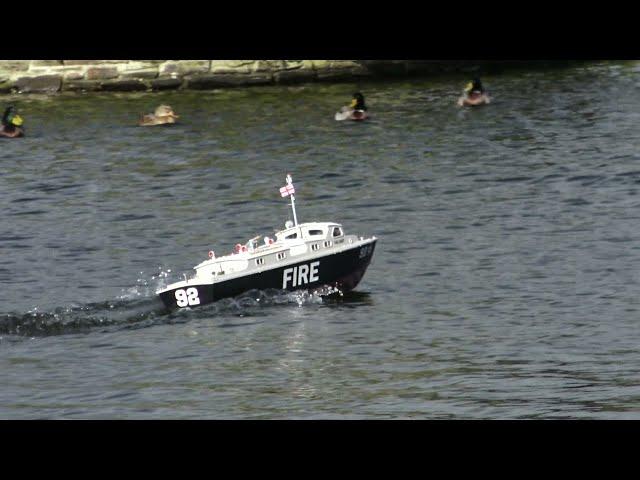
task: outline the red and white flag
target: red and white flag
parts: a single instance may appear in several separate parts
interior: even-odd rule
[[[291,195],[295,193],[295,189],[292,183],[290,183],[285,186],[280,188],[280,192],[282,197],[287,197],[285,196]]]

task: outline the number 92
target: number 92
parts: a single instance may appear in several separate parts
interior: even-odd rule
[[[198,291],[195,287],[191,287],[185,290],[183,289],[179,289],[175,291],[175,297],[177,302],[177,306],[182,307],[196,305],[200,304],[200,300],[198,296]]]

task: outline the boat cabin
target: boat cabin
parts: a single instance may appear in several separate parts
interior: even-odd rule
[[[276,241],[286,243],[291,242],[298,243],[302,241],[306,242],[318,240],[329,240],[343,237],[344,233],[340,224],[323,222],[315,222],[311,223],[305,223],[290,227],[276,233]]]
[[[328,248],[344,243],[345,239],[342,225],[330,222],[315,222],[290,226],[276,233],[275,241],[269,238],[258,236],[251,239],[244,245],[237,244],[233,253],[217,258],[213,257],[194,267],[198,275],[208,277],[240,272],[252,268],[257,268],[277,263],[291,257],[317,251],[323,248]]]

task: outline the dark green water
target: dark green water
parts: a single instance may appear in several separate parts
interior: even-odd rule
[[[19,140],[0,140],[0,220],[0,418],[629,418],[640,418],[640,343],[638,286],[640,262],[639,187],[640,64],[608,62],[561,69],[512,71],[482,78],[494,102],[475,111],[454,106],[466,78],[458,76],[374,83],[252,88],[222,91],[0,98],[0,106],[10,101],[20,108],[29,136]],[[299,221],[338,221],[351,233],[379,236],[373,263],[355,292],[331,300],[306,294],[250,294],[191,311],[166,314],[153,292],[205,259],[209,248],[221,253],[256,234],[280,228],[288,217],[288,203],[277,194],[287,172],[294,176]],[[373,119],[363,124],[334,122],[333,115],[357,87],[365,93]],[[179,125],[149,129],[134,127],[138,115],[168,102],[182,118]]]

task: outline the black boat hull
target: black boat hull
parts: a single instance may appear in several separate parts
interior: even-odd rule
[[[302,289],[314,289],[324,286],[329,286],[337,288],[344,292],[351,290],[356,287],[362,278],[372,258],[375,249],[376,239],[374,241],[340,252],[314,259],[308,259],[300,262],[214,283],[200,284],[196,283],[161,292],[159,295],[165,306],[171,310],[187,307],[191,308],[211,303],[223,298],[234,297],[244,292],[255,289],[259,290],[278,289],[291,291]]]

